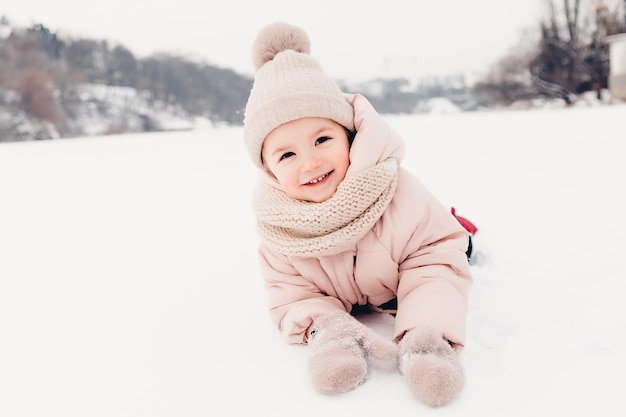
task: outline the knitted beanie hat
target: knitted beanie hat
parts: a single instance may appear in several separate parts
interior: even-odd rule
[[[354,129],[354,115],[352,107],[344,98],[339,86],[331,79],[324,74],[318,62],[310,56],[310,42],[306,33],[300,28],[281,22],[264,27],[259,34],[253,46],[253,61],[257,71],[245,111],[244,126],[244,140],[253,161],[257,166],[262,167],[261,152],[264,139],[272,130],[285,123],[305,117],[318,117],[331,119],[350,130]]]

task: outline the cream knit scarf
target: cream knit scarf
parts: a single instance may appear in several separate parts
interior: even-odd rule
[[[284,192],[266,184],[260,184],[253,201],[253,207],[256,214],[259,233],[270,249],[288,256],[321,256],[339,253],[347,249],[363,237],[380,218],[392,199],[397,185],[398,177],[398,167],[395,159],[390,158],[357,174],[347,176],[340,184],[334,195],[324,202],[316,203],[297,200],[290,197]]]

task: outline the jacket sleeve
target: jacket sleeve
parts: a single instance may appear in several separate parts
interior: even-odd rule
[[[260,269],[268,292],[270,317],[284,335],[289,343],[296,344],[306,344],[308,340],[308,334],[315,318],[324,313],[335,310],[349,311],[349,306],[344,306],[340,300],[322,293],[318,287],[311,281],[303,276],[293,265],[286,256],[276,253],[262,244],[259,248]]]
[[[412,204],[408,201],[399,202],[404,206],[412,206],[416,214],[408,224],[412,224],[413,228],[402,251],[399,264],[398,305],[394,336],[397,341],[409,330],[421,325],[431,325],[443,332],[444,337],[457,347],[463,347],[465,340],[465,324],[469,291],[472,279],[465,252],[468,244],[468,235],[466,231],[443,205],[432,196],[422,184],[415,180],[416,192],[409,194],[418,196]]]

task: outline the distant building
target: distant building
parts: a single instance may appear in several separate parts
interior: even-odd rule
[[[0,39],[7,39],[10,35],[12,31],[12,29],[9,20],[5,17],[7,16],[4,16],[0,17]]]
[[[619,34],[607,37],[606,40],[609,45],[610,73],[608,83],[610,93],[613,98],[622,100],[626,100],[626,33]]]

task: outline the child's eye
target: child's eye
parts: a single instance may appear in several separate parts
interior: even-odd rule
[[[321,144],[328,140],[330,140],[330,138],[326,136],[325,136],[318,138],[316,141],[316,145]]]
[[[281,161],[290,157],[294,155],[296,155],[292,152],[287,152],[283,154],[282,154],[279,159]]]

